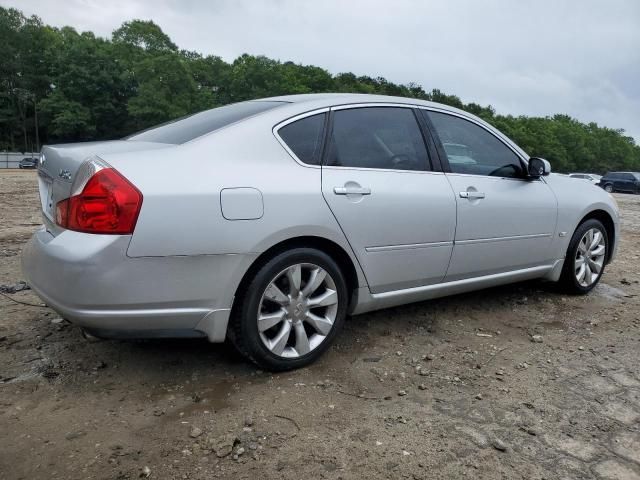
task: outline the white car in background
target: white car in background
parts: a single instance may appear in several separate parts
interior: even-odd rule
[[[570,172],[569,177],[575,178],[582,179],[589,181],[592,183],[597,185],[602,177],[601,175],[584,173],[571,173]]]

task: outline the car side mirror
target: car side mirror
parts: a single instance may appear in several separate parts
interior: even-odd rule
[[[530,157],[528,164],[528,176],[531,178],[538,178],[549,175],[551,171],[551,167],[550,163],[546,160],[538,157]]]

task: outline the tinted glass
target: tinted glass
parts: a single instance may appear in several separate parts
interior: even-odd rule
[[[252,101],[228,105],[194,114],[132,135],[126,140],[176,144],[181,144],[241,120],[284,104],[284,102],[262,101]]]
[[[483,128],[471,122],[456,116],[434,112],[427,112],[442,143],[452,172],[457,173],[516,178],[523,176],[523,169],[519,157],[500,140]]]
[[[325,119],[326,114],[313,115],[291,123],[279,129],[278,134],[291,150],[297,156],[299,160],[307,164],[316,165],[320,165],[320,157],[322,145]]]
[[[428,163],[427,152],[422,135],[413,111],[407,108],[381,107],[368,107],[335,111],[333,119],[333,130],[327,164],[333,166],[406,170],[426,170]]]

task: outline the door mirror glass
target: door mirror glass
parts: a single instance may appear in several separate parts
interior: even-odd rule
[[[546,160],[538,157],[530,157],[528,165],[528,176],[531,178],[537,178],[548,175],[551,171],[551,167],[550,163]]]

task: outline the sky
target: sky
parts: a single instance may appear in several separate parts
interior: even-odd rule
[[[36,14],[46,23],[56,26],[70,25],[80,31],[89,30],[106,38],[124,22],[135,18],[155,21],[180,48],[220,56],[228,62],[245,53],[322,67],[333,73],[352,72],[358,75],[382,76],[395,83],[416,82],[429,92],[433,87],[458,96],[464,101],[493,105],[498,113],[543,116],[564,112],[584,122],[594,122],[612,128],[622,128],[640,144],[640,0],[628,0],[307,0],[0,0],[1,6],[18,8],[28,15]]]

